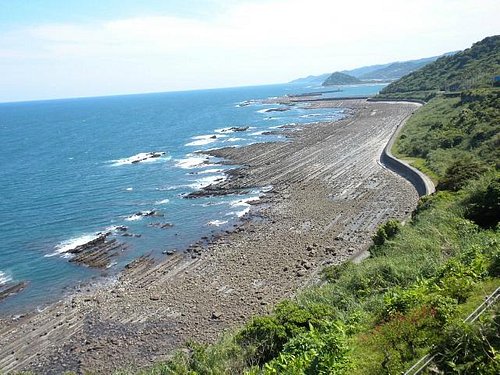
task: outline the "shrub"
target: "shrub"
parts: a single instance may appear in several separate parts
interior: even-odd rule
[[[418,356],[418,349],[426,347],[429,343],[429,338],[432,334],[430,330],[434,323],[435,311],[427,306],[423,306],[409,311],[408,314],[395,314],[390,321],[386,322],[374,328],[374,333],[371,338],[372,344],[384,353],[384,358],[376,367],[380,366],[377,372],[388,373],[399,373],[406,368],[408,363]]]
[[[384,244],[386,240],[393,239],[400,230],[401,224],[396,219],[391,219],[381,226],[380,225],[375,234],[372,238],[373,241],[376,246],[380,246]],[[371,250],[372,255],[377,255],[375,250],[373,254]]]
[[[447,168],[444,176],[437,186],[438,190],[444,190],[457,191],[463,188],[469,180],[479,178],[486,170],[486,168],[482,162],[470,156],[456,160]]]
[[[443,333],[433,353],[438,355],[435,362],[439,370],[445,373],[470,374],[500,374],[500,337],[499,333],[500,322],[499,307],[491,316],[484,319],[480,323],[471,325],[471,324],[460,322],[454,322],[447,327]]]
[[[187,350],[176,352],[174,356],[167,362],[158,364],[150,370],[146,372],[140,372],[137,374],[146,375],[169,375],[173,374],[180,375],[195,375],[199,374],[210,375],[230,375],[243,372],[245,367],[243,352],[231,337],[226,337],[215,345],[203,345],[192,342],[187,344]]]
[[[341,325],[337,323],[331,323],[319,330],[311,326],[309,331],[294,338],[287,343],[279,357],[267,364],[264,369],[264,374],[269,375],[273,374],[294,375],[325,375],[344,374],[350,367],[348,356],[349,350],[346,344],[346,335]]]
[[[485,228],[493,228],[498,225],[500,218],[500,175],[497,175],[496,178],[491,179],[487,185],[483,187],[479,187],[474,191],[472,193],[465,202],[466,208],[465,216],[479,225]]]
[[[493,277],[500,277],[500,251],[498,251],[492,255],[491,263],[488,269],[488,273]]]
[[[256,316],[236,335],[236,341],[243,347],[249,351],[247,362],[251,365],[256,364],[260,366],[277,356],[287,341],[287,334],[284,326],[280,324],[276,318],[272,316]]]
[[[321,272],[322,279],[325,281],[332,283],[340,279],[341,276],[348,272],[351,267],[353,267],[353,264],[349,262],[345,262],[337,265],[333,265],[325,267]]]

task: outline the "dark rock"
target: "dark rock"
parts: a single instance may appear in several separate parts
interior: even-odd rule
[[[148,225],[149,227],[153,227],[162,229],[166,229],[170,228],[174,226],[172,223],[166,223],[156,222],[154,223],[149,223]]]
[[[0,301],[10,296],[12,296],[21,292],[28,286],[28,282],[26,281],[16,283],[12,284],[8,284],[0,287]]]
[[[218,311],[212,311],[211,315],[211,319],[215,319],[217,320],[221,318],[222,317],[222,313]]]
[[[282,107],[278,108],[271,108],[264,111],[264,112],[268,113],[273,112],[282,112],[290,110],[290,108],[286,107]]]
[[[189,193],[183,197],[189,199],[195,198],[206,197],[218,196],[235,195],[244,195],[249,193],[249,190],[233,189],[214,188],[209,186],[200,190]]]
[[[173,255],[175,252],[175,250],[165,250],[161,253],[164,254],[169,255]]]
[[[325,250],[326,253],[331,255],[336,256],[337,254],[337,252],[333,249],[335,248],[330,247],[326,247]]]
[[[147,152],[149,153],[145,153],[144,156],[135,159],[131,161],[132,164],[136,164],[143,161],[153,158],[157,158],[162,156],[165,155],[165,152]]]
[[[124,233],[123,232],[122,237],[132,237],[139,238],[143,235],[139,234],[128,233]]]
[[[247,126],[245,127],[231,127],[227,129],[225,129],[221,132],[242,132],[247,130],[250,128]]]

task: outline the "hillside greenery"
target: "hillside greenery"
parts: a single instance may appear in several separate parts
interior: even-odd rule
[[[438,188],[456,191],[463,187],[470,178],[476,178],[489,169],[497,169],[500,165],[500,136],[499,132],[500,106],[500,90],[491,88],[464,91],[457,97],[451,97],[438,96],[433,99],[415,113],[408,121],[393,151],[396,156],[420,159],[423,165],[439,178]]]
[[[390,220],[379,228],[374,235],[369,258],[359,264],[347,263],[326,267],[322,273],[322,282],[299,293],[295,298],[281,301],[269,315],[254,317],[241,328],[226,335],[215,345],[187,344],[187,350],[180,351],[168,362],[158,364],[140,374],[286,374],[401,374],[426,353],[437,355],[431,365],[433,373],[462,374],[500,374],[500,308],[497,303],[474,323],[464,323],[464,319],[491,293],[500,286],[500,198],[499,145],[500,101],[498,89],[490,87],[488,80],[493,73],[498,74],[497,65],[498,37],[486,39],[454,57],[443,58],[399,81],[389,90],[403,98],[415,98],[415,93],[427,92],[429,101],[410,118],[393,150],[400,157],[409,158],[415,166],[431,174],[437,185],[437,193],[421,199],[416,209],[406,223]],[[444,83],[459,91],[450,96],[440,93]],[[462,77],[472,78],[466,83]]]
[[[420,59],[398,62],[394,62],[360,67],[354,69],[341,71],[341,72],[364,81],[377,80],[392,80],[401,78],[401,77],[434,61],[442,56],[434,56]],[[316,84],[321,84],[331,75],[329,73],[318,75],[311,75],[293,80],[288,83],[295,84],[305,84],[309,85]],[[443,55],[452,55],[457,52],[449,52]]]
[[[447,373],[466,373],[462,369],[474,369],[467,373],[496,374],[500,372],[498,308],[488,311],[476,324],[464,324],[463,320],[492,292],[500,285],[500,240],[497,227],[483,228],[466,217],[466,209],[472,207],[498,179],[498,174],[490,171],[458,192],[443,191],[422,200],[410,221],[403,225],[393,221],[383,226],[383,239],[370,248],[371,257],[360,264],[346,263],[323,269],[323,282],[298,294],[294,299],[282,301],[269,315],[255,317],[244,326],[213,345],[187,344],[187,350],[177,353],[170,361],[158,364],[140,374],[329,374],[388,374],[401,373],[427,352],[440,353],[434,362],[434,367]]]
[[[392,97],[406,97],[418,95],[421,100],[421,92],[451,92],[492,86],[494,77],[500,75],[500,35],[485,38],[481,41],[476,43],[470,48],[450,56],[444,56],[418,70],[403,77],[397,81],[390,84],[381,91],[381,96]]]

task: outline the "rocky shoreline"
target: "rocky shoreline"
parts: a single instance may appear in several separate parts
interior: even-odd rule
[[[253,208],[252,213],[257,220],[243,220],[241,225],[230,232],[192,245],[186,255],[179,252],[165,255],[165,260],[157,264],[147,257],[142,257],[126,268],[117,281],[110,285],[81,292],[70,298],[50,306],[42,312],[20,318],[0,321],[0,371],[7,372],[28,369],[41,374],[59,373],[71,370],[80,373],[109,373],[118,368],[142,367],[166,358],[187,340],[213,342],[225,332],[243,323],[252,315],[266,313],[277,302],[296,293],[301,288],[316,281],[318,272],[324,265],[346,261],[367,248],[372,234],[378,225],[390,218],[405,218],[414,208],[419,197],[412,185],[379,164],[380,154],[397,127],[417,107],[408,103],[371,103],[364,100],[309,102],[310,106],[350,108],[352,115],[340,121],[307,125],[289,133],[292,142],[254,144],[246,147],[217,150],[213,153],[243,167],[233,172],[229,179],[204,190],[208,194],[231,194],[257,187],[272,187]]]

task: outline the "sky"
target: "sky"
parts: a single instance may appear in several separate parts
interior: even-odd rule
[[[377,64],[439,55],[446,52],[464,49],[487,36],[499,34],[500,1],[496,0],[348,0],[192,0],[0,0],[0,102],[169,91],[281,83],[300,77]]]

